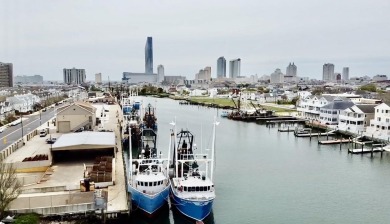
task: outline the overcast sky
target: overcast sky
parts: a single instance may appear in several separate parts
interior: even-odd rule
[[[201,69],[207,66],[212,66],[212,77],[216,77],[216,59],[222,55],[228,60],[241,58],[241,75],[270,75],[277,67],[284,72],[289,62],[295,62],[298,68],[298,76],[322,79],[322,64],[329,62],[335,64],[335,72],[342,72],[342,67],[350,67],[350,76],[384,74],[389,75],[390,67],[390,0],[267,0],[237,1],[223,0],[219,1],[165,0],[111,1],[86,0],[64,1],[42,0],[0,0],[0,61],[14,63],[14,75],[27,75],[40,74],[47,80],[62,80],[62,68],[86,68],[87,80],[94,80],[94,73],[102,72],[104,80],[120,80],[123,71],[136,72],[145,72],[144,49],[147,36],[153,36],[154,72],[159,64],[165,65],[165,75],[183,75],[191,78]]]

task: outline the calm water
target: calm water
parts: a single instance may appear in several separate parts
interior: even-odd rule
[[[300,223],[390,223],[390,177],[390,154],[384,153],[382,158],[378,153],[372,159],[369,154],[361,156],[348,154],[345,145],[340,152],[339,146],[318,146],[315,138],[311,141],[305,138],[295,138],[292,133],[279,133],[276,128],[269,128],[261,124],[232,121],[217,117],[221,123],[217,129],[217,148],[215,177],[215,182],[217,198],[214,203],[213,214],[205,223]],[[159,129],[158,146],[166,152],[169,142],[170,122],[176,118],[178,129],[186,127],[196,135],[195,140],[199,148],[207,148],[211,142],[211,132],[213,117],[217,116],[218,110],[195,106],[179,105],[177,101],[166,99],[142,98],[144,104],[149,102],[156,106]],[[168,210],[153,220],[146,220],[136,215],[131,216],[132,223],[191,223],[176,212]]]

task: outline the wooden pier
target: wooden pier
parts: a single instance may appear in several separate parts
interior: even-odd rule
[[[278,121],[295,120],[295,117],[289,116],[275,116],[271,117],[259,117],[255,119],[258,121]]]
[[[336,144],[349,143],[352,141],[349,139],[334,139],[330,140],[322,140],[320,141],[319,139],[318,144],[328,145],[331,144]]]
[[[298,137],[311,137],[328,136],[335,135],[334,131],[332,131],[321,133],[312,133],[311,131],[308,133],[300,133],[299,131],[295,130],[294,133],[295,136]]]
[[[361,154],[368,153],[379,152],[383,152],[384,150],[385,149],[378,147],[374,148],[370,148],[364,147],[361,149],[358,148],[354,149],[348,149],[348,152],[354,154]]]

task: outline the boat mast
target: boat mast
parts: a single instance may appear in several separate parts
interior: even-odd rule
[[[127,132],[129,132],[128,136],[129,148],[129,163],[130,161],[129,167],[130,179],[130,183],[132,183],[132,177],[133,169],[132,171],[133,167],[132,160],[133,160],[132,155],[132,149],[131,136],[131,132],[130,127],[129,127],[129,131]],[[130,121],[127,121],[128,125],[129,126]]]
[[[213,175],[214,167],[215,163],[214,165],[215,153],[215,147],[216,131],[216,126],[220,123],[216,121],[216,117],[214,117],[213,130],[212,146],[211,159],[211,170],[210,177],[213,182]]]

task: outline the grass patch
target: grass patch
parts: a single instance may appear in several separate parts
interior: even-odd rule
[[[39,215],[37,214],[33,214],[33,213],[31,214],[22,215],[18,217],[17,217],[14,223],[15,224],[38,224],[39,222]]]

